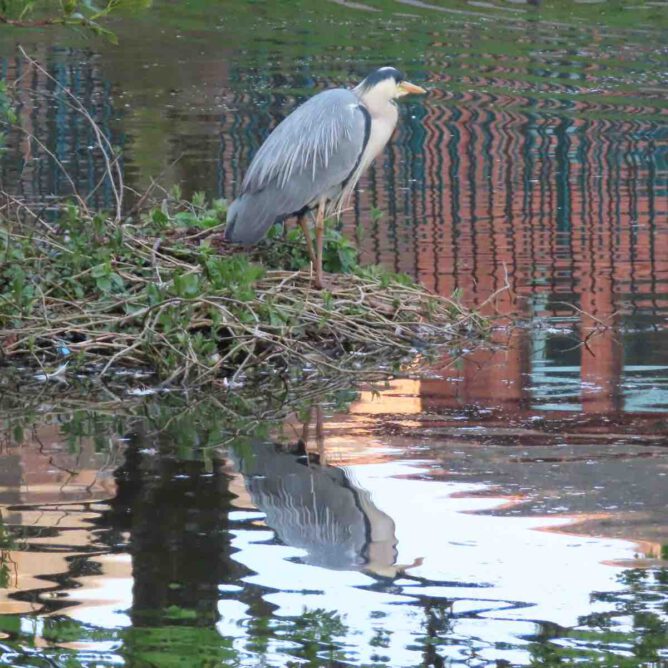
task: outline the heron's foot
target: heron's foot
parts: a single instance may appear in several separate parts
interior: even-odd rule
[[[315,275],[313,279],[313,284],[316,289],[320,290],[327,289],[328,287],[328,281],[322,276]]]
[[[314,250],[310,232],[307,223],[306,216],[300,216],[299,219],[299,223],[302,229],[304,235],[307,248],[308,255],[311,262],[314,267],[317,261],[316,255]]]
[[[305,268],[310,275],[310,281],[312,286],[318,290],[323,289],[326,283],[325,279],[324,279],[322,270],[318,270],[317,264],[316,262],[312,262]]]

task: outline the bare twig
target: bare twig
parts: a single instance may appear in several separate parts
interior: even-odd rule
[[[66,104],[83,116],[90,126],[96,138],[97,145],[103,157],[107,174],[114,196],[116,205],[114,221],[118,223],[122,220],[124,187],[122,171],[120,167],[119,160],[109,139],[102,131],[97,123],[82,103],[70,90],[65,87],[32,57],[28,55],[23,47],[19,45],[19,51],[29,64],[53,83],[57,90],[61,91],[70,102]]]

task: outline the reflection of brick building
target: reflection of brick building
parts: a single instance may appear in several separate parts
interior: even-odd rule
[[[76,555],[77,546],[83,555],[90,550],[91,524],[96,515],[92,506],[113,496],[116,488],[112,475],[117,453],[111,441],[109,452],[98,453],[92,439],[80,439],[72,449],[62,436],[59,423],[42,425],[33,432],[30,439],[18,446],[8,448],[0,457],[0,527],[32,527],[44,534],[27,535],[28,539],[15,540],[3,557],[9,566],[8,588],[0,591],[0,613],[34,612],[41,608],[43,601],[18,600],[13,596],[17,591],[34,590],[48,590],[55,587],[51,579],[68,572],[69,560]],[[73,551],[62,551],[63,533],[67,535],[68,545],[73,546]],[[31,549],[26,549],[21,540],[30,540]]]
[[[98,208],[109,208],[113,200],[112,186],[105,177],[105,161],[101,152],[95,147],[97,142],[93,129],[83,115],[77,111],[62,90],[67,89],[80,101],[95,119],[102,131],[116,144],[122,141],[118,136],[112,136],[110,125],[114,115],[110,95],[110,84],[101,77],[99,58],[88,53],[77,59],[68,60],[66,52],[57,52],[45,45],[31,53],[48,71],[51,77],[59,83],[60,89],[43,73],[30,67],[26,61],[18,57],[0,61],[0,75],[15,91],[18,107],[19,124],[23,131],[11,130],[7,139],[8,150],[0,165],[0,182],[2,189],[30,204],[42,205],[56,197],[71,196],[73,182],[82,198],[89,195],[88,204]]]
[[[617,325],[625,314],[654,318],[666,305],[658,300],[668,277],[668,236],[665,182],[661,180],[652,126],[629,120],[581,120],[573,107],[560,117],[541,112],[537,101],[515,99],[515,105],[534,106],[535,113],[509,111],[504,100],[481,94],[454,104],[435,86],[420,122],[425,129],[421,166],[424,182],[413,190],[410,205],[414,250],[405,246],[400,268],[416,274],[425,285],[447,296],[460,289],[467,304],[479,304],[504,285],[507,276],[513,291],[500,294],[494,306],[502,313],[516,312],[519,303],[531,297],[531,317],[573,316],[583,339],[602,322]],[[528,333],[516,334],[509,349],[492,355],[484,350],[465,361],[458,384],[426,381],[424,391],[477,401],[502,398],[502,403],[526,401],[532,342]],[[580,357],[583,410],[606,412],[620,408],[619,381],[624,365],[620,334],[614,328],[588,339]],[[391,261],[401,220],[385,218],[377,235],[366,243],[367,252],[374,260]],[[382,168],[411,162],[410,129],[401,128]],[[387,188],[377,171],[370,189],[375,192]],[[405,177],[397,175],[391,180],[395,191]],[[578,311],[555,302],[571,303]]]

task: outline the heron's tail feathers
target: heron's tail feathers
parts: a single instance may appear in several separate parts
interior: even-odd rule
[[[252,245],[260,241],[274,223],[282,218],[277,216],[271,205],[270,193],[264,192],[245,194],[236,199],[230,206],[227,215],[227,226],[225,232],[225,239],[230,242],[243,245]]]

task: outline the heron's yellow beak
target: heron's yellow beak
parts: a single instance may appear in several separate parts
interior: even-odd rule
[[[427,92],[424,88],[406,81],[402,81],[397,86],[400,97],[410,94],[426,94]]]

